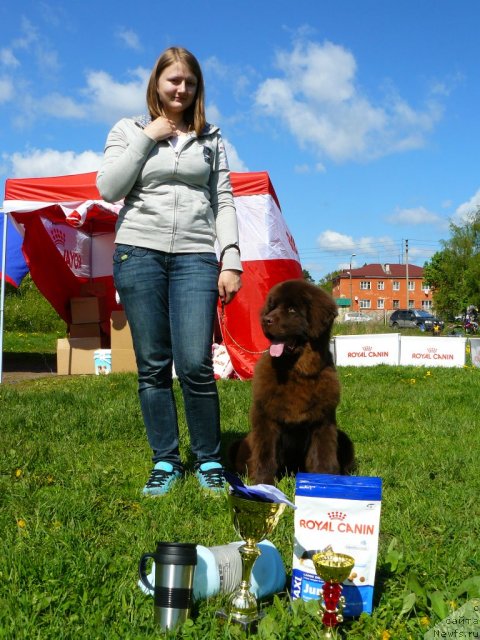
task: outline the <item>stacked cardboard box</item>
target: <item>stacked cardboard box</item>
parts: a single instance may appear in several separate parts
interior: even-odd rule
[[[100,338],[90,337],[85,338],[71,338],[59,339],[57,342],[57,375],[86,374],[95,374],[94,352],[100,348]]]
[[[106,306],[104,297],[96,296],[87,296],[83,297],[76,297],[70,299],[71,321],[69,332],[71,338],[101,337],[101,323],[107,319]]]
[[[94,354],[96,350],[101,348],[102,342],[101,322],[105,320],[106,312],[105,298],[96,296],[71,298],[70,303],[72,322],[69,329],[69,338],[57,340],[57,374],[61,375],[82,374],[95,374]]]
[[[137,370],[135,357],[130,329],[124,311],[120,310],[118,311],[113,311],[111,315],[110,325],[111,333],[111,367],[112,373],[125,372],[136,372]]]

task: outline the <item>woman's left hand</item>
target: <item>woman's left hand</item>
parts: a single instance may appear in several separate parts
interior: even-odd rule
[[[220,300],[223,304],[227,304],[232,301],[235,295],[241,289],[241,272],[234,270],[225,270],[220,273],[218,284],[218,288]]]

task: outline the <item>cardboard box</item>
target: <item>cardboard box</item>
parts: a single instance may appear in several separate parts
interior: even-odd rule
[[[126,349],[133,350],[133,346],[131,334],[128,323],[126,319],[125,313],[122,309],[117,311],[112,311],[110,323],[111,347],[113,349]]]
[[[106,296],[106,286],[105,281],[91,281],[86,283],[82,283],[80,286],[80,296]]]
[[[76,297],[70,299],[70,304],[72,323],[73,324],[99,323],[107,319],[106,314],[106,302],[104,297],[88,296],[86,297]]]
[[[101,343],[100,338],[73,338],[59,339],[57,342],[57,375],[84,374],[95,374],[94,352],[101,347]]]
[[[69,328],[69,338],[85,338],[92,337],[101,338],[101,329],[99,323],[85,323],[83,324],[71,324]]]
[[[133,372],[137,372],[137,368],[136,364],[135,355],[133,349],[116,349],[112,348],[111,353],[111,369],[112,373]]]

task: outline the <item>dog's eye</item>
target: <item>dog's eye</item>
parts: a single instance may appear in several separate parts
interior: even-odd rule
[[[293,307],[289,307],[288,309],[288,313],[290,314],[294,314],[296,313],[296,309]]]

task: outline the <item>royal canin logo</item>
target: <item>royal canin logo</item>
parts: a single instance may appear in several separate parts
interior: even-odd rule
[[[298,251],[293,237],[289,231],[287,229],[286,233],[288,241],[293,251],[298,255]]]
[[[437,348],[433,347],[428,347],[427,350],[427,352],[431,353],[435,353],[439,350]]]
[[[368,352],[372,350],[372,346],[362,346],[363,351]]]
[[[342,521],[346,518],[346,514],[342,512],[338,511],[331,511],[333,512],[328,512],[328,515],[331,520],[338,520]]]
[[[58,247],[62,246],[63,248],[65,245],[66,239],[66,235],[63,231],[59,230],[61,229],[53,228],[51,235],[53,241],[56,246]]]

